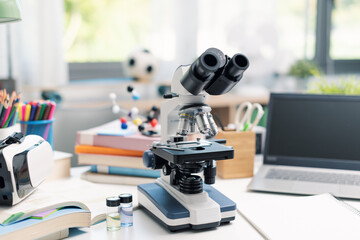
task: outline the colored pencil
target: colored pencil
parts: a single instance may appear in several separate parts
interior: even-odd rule
[[[17,108],[17,105],[14,105],[12,108],[10,113],[5,123],[2,128],[6,127],[4,128],[8,127],[9,123],[11,119],[14,115]]]
[[[0,118],[0,125],[1,123],[0,127],[2,125],[2,121],[3,123],[7,110],[7,108],[4,104],[4,107],[1,113]]]
[[[22,105],[24,105],[20,102],[18,105],[18,112],[19,114],[18,115],[20,120],[22,120]]]

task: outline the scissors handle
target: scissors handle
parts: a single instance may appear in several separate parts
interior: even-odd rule
[[[245,124],[250,121],[249,118],[251,114],[251,112],[252,104],[249,102],[243,102],[238,108],[235,114],[235,121],[236,131],[242,131],[242,128],[243,130]]]
[[[250,125],[248,128],[248,131],[250,131],[256,126],[257,126],[260,120],[264,114],[264,111],[262,106],[258,103],[255,103],[252,105],[251,116],[253,112],[256,108],[257,110],[257,114],[254,120]]]
[[[236,131],[250,131],[257,125],[264,113],[262,106],[258,103],[251,104],[250,102],[245,102],[240,105],[235,114],[235,121]],[[251,120],[253,113],[256,108],[257,110],[257,114],[253,122],[251,122]]]

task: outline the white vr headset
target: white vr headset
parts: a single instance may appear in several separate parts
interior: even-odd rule
[[[1,142],[0,143],[0,205],[5,205],[9,206],[17,204],[31,194],[41,182],[43,182],[52,171],[53,165],[53,154],[51,145],[41,137],[36,135],[30,135],[23,137],[23,133],[14,133]]]

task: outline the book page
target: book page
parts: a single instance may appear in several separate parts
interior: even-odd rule
[[[312,196],[291,196],[246,194],[242,199],[237,201],[237,206],[238,210],[260,233],[264,238],[280,240],[284,239],[360,239],[360,217],[357,212],[345,206],[343,202],[338,200],[329,194],[324,194]]]

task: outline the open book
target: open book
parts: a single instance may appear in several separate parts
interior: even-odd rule
[[[237,211],[266,239],[286,240],[291,239],[360,239],[360,212],[346,203],[337,199],[330,194],[324,194],[312,196],[288,196],[272,195],[246,194],[242,199],[237,201]]]
[[[25,231],[25,228],[34,227],[33,224],[23,224],[23,222],[29,219],[33,216],[51,210],[50,212],[55,209],[56,213],[52,213],[47,217],[43,218],[39,223],[45,222],[47,234],[71,227],[87,227],[105,219],[106,205],[106,197],[119,195],[114,188],[102,186],[78,179],[68,178],[44,183],[32,194],[17,205],[10,207],[0,206],[0,238],[3,238],[2,233],[7,232],[10,226],[19,224],[17,231]],[[67,216],[71,219],[77,220],[69,227]],[[31,236],[33,238],[42,236],[41,232],[36,236]],[[52,226],[54,231],[50,229]],[[31,222],[36,223],[33,220]]]

